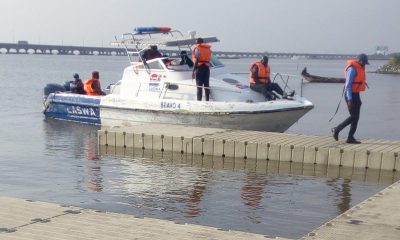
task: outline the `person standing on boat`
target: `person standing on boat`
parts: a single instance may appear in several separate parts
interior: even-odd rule
[[[181,56],[181,60],[179,64],[180,65],[188,65],[191,69],[194,65],[194,64],[192,60],[187,56],[187,52],[185,51],[181,51],[180,56]]]
[[[210,91],[209,86],[210,70],[209,65],[211,58],[212,53],[210,45],[204,43],[204,41],[201,37],[196,40],[196,45],[192,52],[192,58],[194,63],[194,67],[192,75],[192,79],[196,78],[197,94],[197,100],[201,102],[202,98],[203,87],[204,85],[205,99],[206,101],[210,101],[209,100]]]
[[[366,80],[365,65],[369,64],[368,60],[368,56],[365,54],[360,54],[357,59],[352,59],[348,60],[348,64],[345,69],[345,75],[346,79],[345,86],[345,98],[350,115],[350,116],[337,126],[332,129],[334,139],[338,141],[339,134],[346,126],[350,125],[350,128],[346,142],[352,144],[360,144],[361,142],[355,139],[354,135],[357,129],[360,113],[361,106],[362,104],[360,96],[360,92],[365,91],[367,85]]]
[[[106,95],[101,89],[101,87],[99,77],[99,72],[97,71],[93,71],[92,74],[92,78],[85,80],[84,85],[84,90],[86,91],[87,95],[95,96],[102,95]]]
[[[260,61],[253,62],[250,68],[250,77],[249,75],[250,88],[255,91],[262,93],[267,100],[275,100],[276,96],[272,91],[274,91],[282,96],[283,98],[287,98],[288,94],[282,90],[282,88],[276,83],[271,82],[270,77],[270,67],[268,64],[268,56],[263,56]],[[289,94],[290,98],[294,95],[294,91]]]

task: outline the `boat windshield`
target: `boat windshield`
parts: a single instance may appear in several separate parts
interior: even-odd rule
[[[214,67],[221,67],[225,65],[213,54],[212,53],[211,61],[211,65]]]

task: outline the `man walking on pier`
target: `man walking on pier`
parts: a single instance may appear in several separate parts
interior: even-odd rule
[[[360,92],[365,91],[366,87],[367,87],[365,69],[365,65],[369,64],[367,54],[360,54],[356,60],[354,59],[348,60],[348,64],[345,69],[345,75],[346,79],[345,86],[345,98],[350,115],[350,116],[337,126],[332,129],[334,139],[338,141],[339,134],[341,130],[350,124],[350,129],[348,134],[347,143],[354,144],[360,144],[361,142],[355,139],[354,135],[357,129],[360,113],[361,104],[362,104],[360,97]]]

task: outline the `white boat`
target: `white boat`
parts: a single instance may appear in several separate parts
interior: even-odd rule
[[[196,101],[196,85],[192,77],[192,68],[187,64],[181,62],[181,51],[185,50],[191,54],[191,48],[195,43],[194,34],[185,37],[181,32],[167,28],[136,28],[136,32],[124,34],[122,38],[113,43],[114,45],[125,46],[131,63],[125,68],[122,79],[110,86],[105,96],[91,96],[74,94],[55,87],[47,86],[45,93],[44,112],[46,117],[112,126],[130,126],[140,122],[173,124],[209,127],[283,132],[313,108],[313,104],[303,97],[296,95],[291,99],[279,99],[272,101],[268,101],[259,93],[252,91],[249,87],[247,79],[237,75],[229,73],[225,66],[213,55],[210,65],[210,101]],[[146,61],[142,56],[144,51],[153,45],[157,45],[170,55]],[[204,37],[206,44],[219,41],[216,37]]]

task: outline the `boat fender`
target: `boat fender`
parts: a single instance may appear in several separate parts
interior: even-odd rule
[[[50,83],[52,84],[47,84],[44,88],[44,98],[46,99],[49,94],[57,92],[65,92],[66,90],[67,89],[63,86],[59,84]]]

